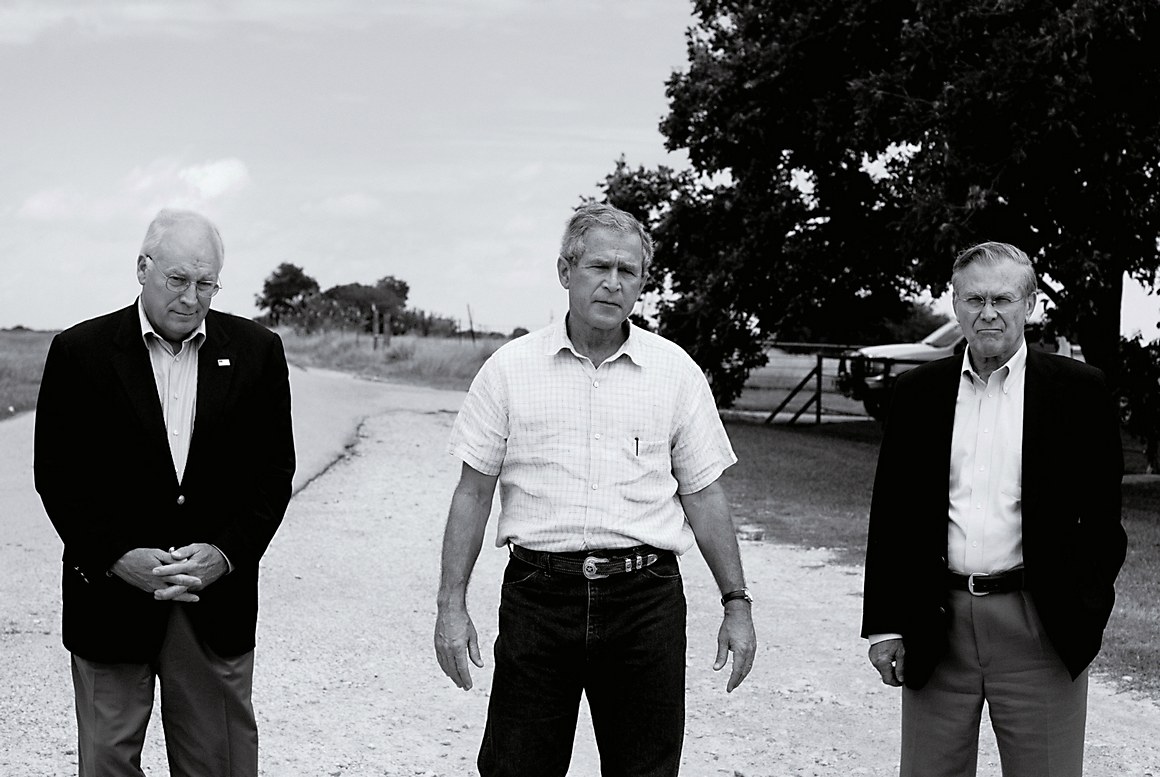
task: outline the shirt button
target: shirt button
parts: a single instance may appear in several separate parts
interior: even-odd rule
[[[177,505],[182,505],[186,502],[184,495],[179,495],[176,500]]]
[[[593,386],[596,388],[599,388],[599,384],[600,385],[598,380],[594,380],[593,382]]]
[[[594,435],[594,439],[599,440],[601,439],[601,434],[599,433],[595,433]]]
[[[171,432],[174,436],[178,436],[180,434],[180,430],[175,429]]]
[[[592,484],[591,488],[593,489],[591,490],[596,490],[598,489],[598,485],[596,484]]]

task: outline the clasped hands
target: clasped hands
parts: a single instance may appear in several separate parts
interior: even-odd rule
[[[220,551],[212,545],[204,543],[194,543],[167,551],[157,548],[137,548],[126,553],[112,566],[111,571],[126,582],[144,591],[152,593],[155,599],[195,603],[200,600],[195,592],[202,590],[217,580],[228,571],[228,564]]]

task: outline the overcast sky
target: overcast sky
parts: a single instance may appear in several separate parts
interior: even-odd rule
[[[567,308],[553,268],[562,226],[581,195],[591,195],[622,153],[632,165],[684,167],[685,157],[666,153],[657,126],[666,109],[664,81],[686,63],[684,31],[692,22],[688,0],[235,0],[231,2],[96,2],[92,0],[3,0],[0,11],[0,327],[59,328],[131,302],[137,291],[133,265],[148,222],[161,206],[194,207],[216,220],[223,234],[227,258],[216,308],[251,317],[263,281],[281,261],[299,265],[323,287],[395,276],[411,285],[409,305],[464,321],[469,305],[477,327],[506,331],[543,326]],[[1125,329],[1155,337],[1160,302],[1133,289],[1126,294]]]

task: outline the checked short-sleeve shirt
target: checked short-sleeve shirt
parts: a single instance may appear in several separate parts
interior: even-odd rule
[[[630,324],[628,340],[599,367],[574,349],[562,321],[504,345],[485,363],[474,380],[452,430],[448,451],[481,473],[499,476],[501,509],[495,545],[511,542],[536,551],[562,552],[629,547],[644,543],[683,554],[695,541],[677,494],[695,493],[712,484],[736,459],[702,370],[678,345]]]

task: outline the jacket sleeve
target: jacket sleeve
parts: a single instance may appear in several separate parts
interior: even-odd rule
[[[136,547],[134,541],[114,524],[96,519],[93,493],[85,485],[84,474],[93,468],[91,445],[92,425],[86,420],[89,383],[80,367],[79,355],[72,353],[70,343],[58,334],[52,341],[45,363],[37,402],[34,439],[34,481],[46,512],[64,545],[64,562],[82,574],[94,579],[103,574],[126,552]]]

